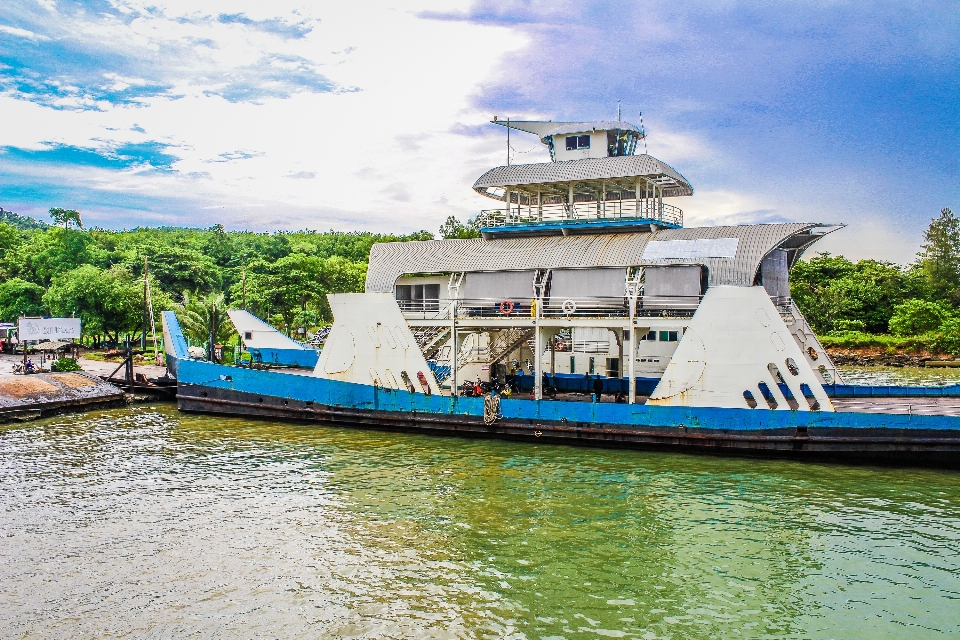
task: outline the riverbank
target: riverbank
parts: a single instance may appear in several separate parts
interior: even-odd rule
[[[79,372],[64,373],[46,373],[17,376],[5,373],[0,378],[0,422],[32,420],[65,413],[122,406],[126,404],[126,395],[121,389],[91,374]]]
[[[938,362],[954,362],[956,358],[943,354],[934,354],[925,350],[903,350],[877,346],[866,346],[862,347],[838,348],[836,347],[826,348],[827,353],[837,366],[871,366],[894,367],[921,367],[934,365]]]

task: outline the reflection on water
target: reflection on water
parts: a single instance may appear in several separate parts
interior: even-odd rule
[[[872,385],[939,386],[960,384],[960,368],[887,367],[883,366],[837,366],[845,384],[860,385]]]
[[[0,430],[0,634],[4,637],[220,636],[225,637],[504,637],[519,638],[938,637],[960,633],[960,475],[948,472],[884,469],[547,446],[384,433],[188,415],[160,406],[67,417]]]

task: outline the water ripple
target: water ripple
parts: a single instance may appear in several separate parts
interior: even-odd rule
[[[485,638],[938,637],[960,633],[960,475],[955,473],[716,458],[438,438],[180,414],[168,406],[110,411],[0,428],[0,637],[218,637]]]

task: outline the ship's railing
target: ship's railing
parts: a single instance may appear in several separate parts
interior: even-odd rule
[[[450,319],[453,301],[449,300],[429,299],[423,299],[419,300],[399,300],[397,301],[404,316],[409,319],[433,320]]]
[[[471,319],[482,318],[504,319],[515,318],[529,318],[534,317],[536,301],[532,298],[486,298],[447,300],[432,299],[415,301],[397,301],[405,318],[413,320],[449,320],[455,307],[457,318]],[[539,317],[552,318],[574,317],[581,318],[595,318],[629,317],[629,297],[594,297],[572,298],[550,297],[543,300]],[[690,317],[702,301],[702,296],[642,296],[637,299],[635,311],[636,317]]]
[[[550,297],[543,300],[540,317],[551,318],[574,317],[579,318],[609,318],[629,316],[629,299],[625,297],[597,297],[575,298]],[[495,299],[462,299],[457,301],[457,318],[500,318],[519,317],[528,318],[533,316],[535,302],[532,298],[503,300]],[[691,316],[700,303],[702,296],[652,297],[638,298],[635,313],[637,317],[662,316]]]
[[[784,321],[788,326],[793,324],[795,320],[792,297],[786,296],[771,296],[771,300]]]
[[[567,203],[536,205],[522,205],[515,207],[482,211],[475,219],[479,228],[522,226],[541,224],[570,223],[594,223],[608,221],[624,221],[637,220],[652,221],[679,226],[683,226],[683,211],[675,206],[650,199],[618,199],[602,201],[577,202],[572,205]]]
[[[568,298],[551,297],[544,300],[541,316],[550,318],[565,317],[627,317],[629,313],[629,299],[625,297],[602,297]]]

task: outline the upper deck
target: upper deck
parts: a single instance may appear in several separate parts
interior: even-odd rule
[[[551,152],[551,162],[497,167],[487,172],[477,180],[473,187],[479,194],[504,202],[504,207],[482,211],[477,221],[486,239],[503,236],[562,235],[635,231],[654,231],[659,228],[679,228],[683,226],[683,212],[678,207],[664,202],[663,198],[692,195],[694,189],[681,174],[668,165],[646,154],[635,155],[636,142],[644,135],[632,125],[620,122],[495,122],[496,124],[538,135]]]

